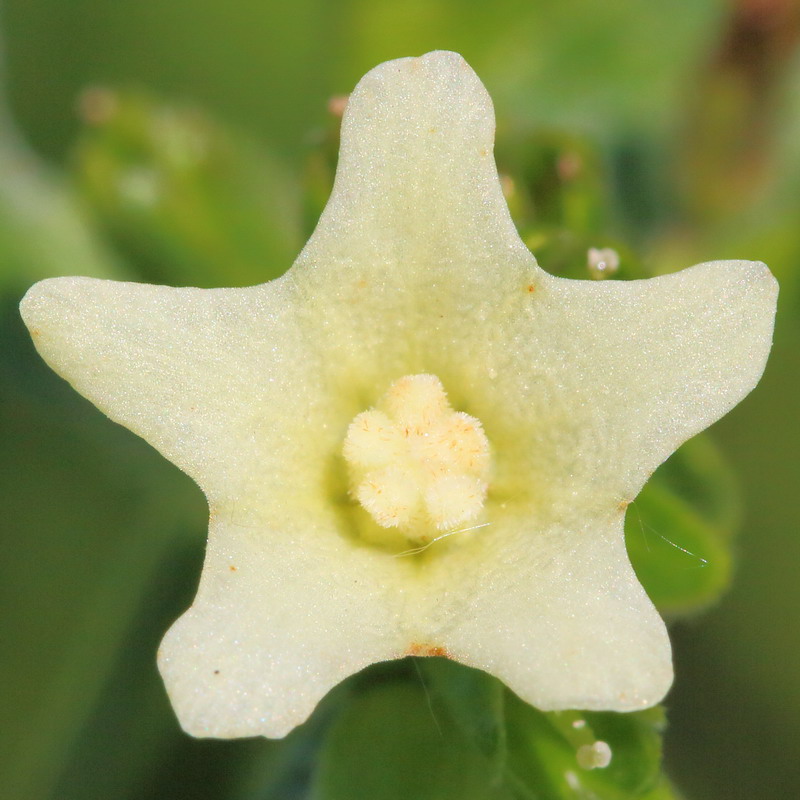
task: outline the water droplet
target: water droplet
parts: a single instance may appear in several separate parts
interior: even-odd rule
[[[594,279],[603,279],[609,277],[618,271],[620,261],[619,255],[617,251],[611,248],[606,248],[600,249],[594,248],[590,248],[587,253],[587,267],[590,274]]]
[[[605,768],[611,763],[612,753],[610,746],[605,741],[596,741],[593,745],[582,745],[577,751],[576,756],[577,763],[582,769],[589,770],[597,768]]]

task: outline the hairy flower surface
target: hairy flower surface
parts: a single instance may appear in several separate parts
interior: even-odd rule
[[[282,736],[304,720],[331,686],[368,664],[407,655],[445,655],[498,676],[523,699],[543,709],[639,709],[660,701],[673,679],[666,628],[633,574],[622,539],[624,510],[654,469],[683,442],[733,407],[758,381],[770,347],[777,286],[764,264],[738,261],[706,263],[670,276],[631,282],[570,281],[545,274],[520,240],[504,202],[492,154],[494,121],[490,98],[471,68],[455,53],[439,52],[383,64],[362,78],[344,114],[340,160],[332,196],[311,239],[285,277],[245,289],[173,288],[79,278],[48,279],[29,290],[21,310],[43,358],[104,412],[145,438],[199,483],[210,503],[209,542],[196,602],[166,633],[158,662],[178,716],[186,731],[199,736]]]

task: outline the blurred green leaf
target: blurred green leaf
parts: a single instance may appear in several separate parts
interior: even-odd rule
[[[609,205],[607,183],[600,155],[587,139],[561,131],[512,128],[501,132],[496,148],[498,167],[505,180],[504,188],[518,225],[524,226],[534,224],[541,227],[563,228],[578,234],[600,234],[607,229]]]
[[[506,751],[505,706],[505,688],[499,680],[480,670],[469,668],[445,658],[422,658],[415,661],[425,686],[429,693],[433,707],[443,709],[487,758],[501,770],[505,762]]]
[[[639,712],[631,713],[597,712],[584,712],[582,716],[596,739],[607,742],[613,754],[610,763],[605,769],[591,771],[586,779],[589,786],[593,785],[595,779],[602,779],[601,784],[610,783],[633,796],[649,791],[659,778],[661,754],[661,735],[665,727],[665,717],[661,706]]]
[[[612,248],[618,257],[619,265],[608,277],[627,279],[646,277],[644,266],[632,248],[618,236],[608,233],[615,228],[610,210],[613,206],[608,170],[600,150],[590,139],[565,132],[512,126],[508,131],[501,131],[497,147],[497,158],[504,194],[515,222],[523,239],[544,269],[556,276],[579,279],[598,277],[588,266],[589,249]]]
[[[509,693],[507,704],[508,738],[508,757],[507,768],[509,779],[515,787],[515,795],[521,800],[575,800],[581,788],[577,778],[576,748],[569,743],[550,722],[546,715],[523,702]]]
[[[695,612],[714,602],[727,587],[731,577],[732,559],[728,544],[720,530],[704,520],[697,511],[678,495],[655,481],[651,481],[627,510],[625,525],[628,553],[638,577],[650,597],[661,613],[669,616],[684,615]]]
[[[90,228],[71,190],[61,175],[38,159],[16,135],[9,121],[0,112],[0,290],[25,288],[35,281],[49,277],[74,274],[105,278],[126,278],[126,273],[115,256],[102,246]]]
[[[490,763],[445,711],[432,705],[424,684],[419,681],[396,679],[364,688],[353,697],[341,715],[333,724],[321,753],[311,795],[314,800],[351,800],[356,797],[374,800],[488,800],[510,800],[514,796],[498,780]]]
[[[738,485],[724,458],[708,435],[702,434],[688,441],[656,471],[637,498],[628,509],[625,522],[627,548],[636,573],[654,603],[663,614],[673,617],[696,613],[714,603],[729,586],[733,567],[731,538],[739,523],[741,511]]]
[[[651,482],[659,485],[681,497],[705,522],[714,527],[719,536],[724,537],[732,535],[739,526],[741,518],[741,507],[740,488],[735,475],[722,453],[708,434],[702,433],[685,442],[666,462],[660,466],[651,478]]]
[[[642,797],[656,786],[660,778],[661,748],[661,733],[664,727],[663,712],[658,708],[640,712],[621,714],[613,712],[540,712],[508,692],[507,709],[509,754],[508,767],[509,779],[515,782],[519,797],[534,800],[580,800],[585,797],[601,800],[631,800]],[[610,751],[610,761],[606,767],[588,768],[582,764],[580,754],[582,748],[591,748],[596,742],[605,743]]]
[[[77,146],[75,162],[77,180],[96,220],[150,282],[210,287],[251,285],[279,276],[290,266],[302,246],[299,200],[296,188],[277,161],[244,137],[229,131],[194,109],[160,103],[143,94],[95,88],[83,93],[81,105],[85,126]]]
[[[350,682],[352,693],[344,700],[342,714],[334,721],[323,746],[311,796],[315,800],[350,798],[472,798],[486,800],[639,800],[660,786],[661,738],[665,718],[660,708],[629,714],[572,711],[544,713],[524,703],[495,679],[479,671],[437,658],[420,658],[374,667]],[[599,742],[610,750],[610,761],[605,767],[589,768],[582,750],[589,750]]]

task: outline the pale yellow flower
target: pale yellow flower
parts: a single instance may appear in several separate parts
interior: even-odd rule
[[[331,198],[314,234],[290,271],[277,281],[246,289],[199,290],[73,278],[47,280],[30,289],[21,308],[43,358],[107,414],[145,438],[200,484],[211,506],[208,551],[196,601],[164,638],[158,662],[183,728],[197,736],[282,736],[304,720],[331,686],[370,663],[411,654],[441,654],[495,674],[524,699],[542,709],[638,709],[660,701],[673,679],[667,630],[630,569],[623,538],[623,512],[653,470],[682,442],[720,417],[756,385],[770,346],[777,285],[763,264],[733,261],[704,264],[674,275],[636,282],[565,281],[542,272],[518,236],[504,202],[492,154],[494,123],[490,99],[477,77],[458,55],[440,52],[379,65],[358,84],[344,113],[340,162]]]

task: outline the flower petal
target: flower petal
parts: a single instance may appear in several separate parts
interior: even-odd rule
[[[511,279],[507,262],[517,259],[530,266],[532,258],[518,236],[505,203],[493,158],[494,115],[491,100],[477,76],[459,54],[439,50],[417,58],[405,58],[381,64],[366,75],[351,94],[343,121],[339,162],[334,189],[317,228],[296,264],[313,272],[316,280],[321,272],[334,270],[340,282],[345,276],[342,268],[357,272],[360,279],[384,278],[399,287],[431,285],[444,270],[461,280],[495,282],[501,277],[496,267],[503,265],[502,279]],[[470,267],[476,263],[488,268],[478,272]]]
[[[291,280],[280,280],[255,288],[208,290],[163,287],[80,278],[56,278],[36,284],[22,301],[21,312],[45,361],[109,416],[145,438],[215,497],[249,497],[251,502],[265,498],[279,484],[280,495],[312,478],[307,470],[325,467],[302,457],[296,446],[314,436],[324,447],[329,413],[336,414],[336,394],[324,403],[318,359],[305,346],[306,339],[295,318]]]
[[[491,101],[482,83],[460,55],[442,51],[381,64],[364,77],[350,97],[343,122],[341,151],[335,186],[315,231],[290,272],[301,293],[308,324],[320,348],[365,399],[365,407],[374,402],[401,376],[430,372],[442,379],[448,392],[456,388],[462,364],[449,359],[456,344],[479,341],[480,350],[468,354],[467,362],[477,363],[487,337],[499,343],[509,328],[506,316],[525,313],[519,308],[544,276],[516,231],[504,199],[493,156],[494,116]]]
[[[548,289],[560,330],[557,339],[561,358],[574,373],[573,381],[587,409],[586,418],[593,417],[595,451],[584,460],[584,470],[595,473],[595,484],[605,484],[622,500],[632,501],[651,472],[685,441],[723,416],[754,388],[764,369],[771,345],[778,286],[768,269],[759,262],[721,261],[702,264],[678,273],[647,280],[627,282],[609,281],[598,284],[553,279]]]
[[[341,680],[371,663],[396,657],[409,637],[401,633],[400,614],[411,579],[410,565],[399,564],[378,550],[357,545],[339,536],[334,526],[324,527],[326,516],[299,510],[295,523],[277,531],[256,521],[222,512],[212,521],[206,560],[195,604],[167,632],[159,652],[159,667],[183,729],[194,736],[227,738],[260,735],[280,738],[307,718],[321,698]]]
[[[512,283],[508,292],[494,292],[495,307],[471,325],[462,324],[443,296],[436,296],[440,310],[422,336],[427,345],[422,363],[414,365],[440,376],[455,405],[482,421],[495,461],[489,497],[533,497],[537,506],[583,506],[587,514],[633,500],[650,474],[683,442],[724,415],[757,384],[770,350],[777,291],[776,281],[762,263],[733,261],[703,264],[668,276],[638,281],[572,281],[541,274],[532,293]],[[447,336],[441,334],[436,322],[447,324]]]
[[[571,708],[628,711],[659,703],[672,682],[671,648],[664,624],[636,578],[625,553],[621,512],[592,520],[578,512],[547,523],[535,514],[514,514],[498,519],[497,526],[474,532],[474,540],[460,557],[456,549],[437,565],[431,565],[432,571],[442,570],[441,576],[431,575],[426,600],[434,627],[428,635],[453,658],[497,676],[523,699],[546,711]],[[459,574],[459,581],[444,585],[444,574]],[[474,570],[474,561],[480,561],[480,570]]]

